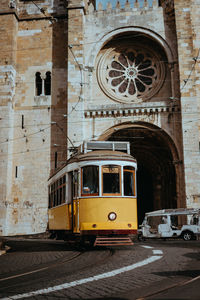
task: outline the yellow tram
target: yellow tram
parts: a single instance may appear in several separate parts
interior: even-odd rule
[[[49,180],[49,207],[48,211],[49,225],[49,231],[61,238],[67,238],[80,237],[85,240],[95,242],[95,245],[126,244],[133,244],[129,236],[137,233],[137,209],[136,186],[136,173],[137,165],[136,161],[130,154],[130,147],[128,142],[96,142],[86,142],[78,149],[77,153],[68,160],[66,164],[55,173]]]

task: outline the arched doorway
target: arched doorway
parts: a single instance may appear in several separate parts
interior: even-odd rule
[[[136,123],[119,125],[113,128],[110,132],[110,135],[107,131],[107,136],[104,135],[104,139],[116,141],[129,141],[131,148],[131,154],[136,158],[138,163],[137,178],[138,211],[138,223],[141,225],[145,212],[159,209],[170,208],[177,208],[177,177],[176,173],[175,162],[177,159],[177,153],[175,145],[171,139],[163,130],[156,126],[143,122],[138,122]]]

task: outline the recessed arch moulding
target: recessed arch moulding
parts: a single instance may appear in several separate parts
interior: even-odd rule
[[[104,46],[112,40],[115,36],[127,34],[125,33],[129,32],[134,34],[135,33],[142,34],[147,36],[153,40],[154,40],[164,49],[169,63],[173,63],[174,61],[174,55],[170,47],[166,41],[158,34],[149,29],[136,26],[128,26],[130,27],[125,27],[116,29],[109,32],[101,36],[98,41],[92,48],[90,52],[88,57],[89,57],[88,61],[85,63],[90,66],[94,66],[97,55]]]

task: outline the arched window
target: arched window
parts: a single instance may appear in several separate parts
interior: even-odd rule
[[[51,72],[47,71],[49,72],[46,72],[46,78],[44,80],[44,94],[47,95],[51,95]]]
[[[40,96],[42,93],[42,82],[41,73],[39,72],[38,71],[35,75],[35,83],[36,87],[35,85],[36,91],[36,96]]]
[[[47,71],[45,75],[45,77],[40,74],[42,73],[38,72],[35,75],[35,94],[36,96],[45,95],[51,95],[51,72],[49,71]]]

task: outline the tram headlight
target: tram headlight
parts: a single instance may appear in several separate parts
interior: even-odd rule
[[[114,212],[110,212],[108,215],[108,219],[111,221],[113,221],[117,218],[117,214]]]

